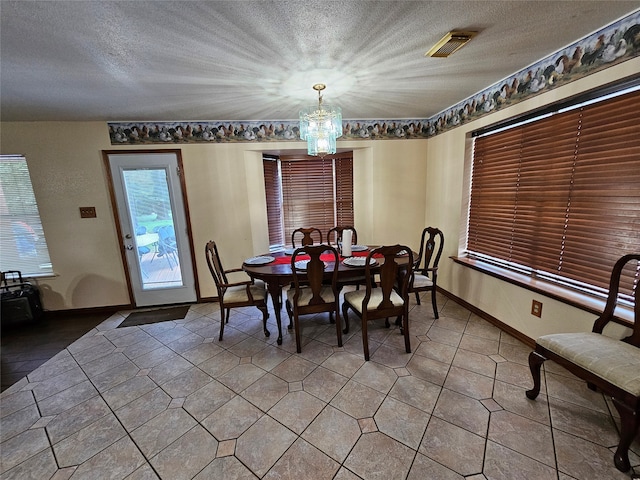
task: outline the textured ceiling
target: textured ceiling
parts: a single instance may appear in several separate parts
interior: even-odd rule
[[[300,107],[318,101],[313,83],[326,83],[325,102],[342,106],[344,119],[397,118],[427,118],[639,8],[640,1],[452,1],[341,1],[313,0],[249,1],[0,1],[1,25],[0,113],[2,121],[163,120],[296,120]],[[447,59],[427,58],[423,54],[449,30],[475,30],[480,32],[468,45]]]

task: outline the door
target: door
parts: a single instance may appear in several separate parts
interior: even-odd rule
[[[193,302],[197,301],[191,244],[189,238],[185,204],[179,174],[181,166],[179,151],[150,152],[105,152],[111,176],[115,202],[130,284],[136,307]]]

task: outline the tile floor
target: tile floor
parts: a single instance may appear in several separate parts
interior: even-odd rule
[[[217,341],[220,317],[218,304],[194,304],[184,320],[116,329],[128,312],[112,316],[0,395],[0,479],[13,479],[221,479],[342,480],[407,479],[626,479],[613,465],[613,450],[618,441],[617,421],[610,403],[557,366],[546,362],[542,392],[536,402],[526,399],[524,391],[532,385],[526,359],[531,349],[448,299],[440,297],[441,319],[435,320],[428,300],[413,306],[410,316],[413,354],[405,354],[403,339],[396,327],[370,326],[371,362],[363,362],[360,330],[353,325],[342,349],[336,346],[335,329],[326,315],[303,319],[303,350],[296,355],[294,335],[286,333],[282,347],[276,344],[275,326],[271,324],[271,338],[264,338],[257,309],[234,310],[222,343]],[[640,464],[640,444],[636,439],[630,459],[638,471]]]

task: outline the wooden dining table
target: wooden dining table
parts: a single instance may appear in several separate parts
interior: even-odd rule
[[[258,279],[264,281],[273,303],[278,331],[277,345],[282,345],[281,311],[282,307],[282,288],[289,285],[293,282],[293,273],[291,267],[291,255],[284,251],[262,255],[262,257],[273,257],[274,261],[264,264],[251,264],[244,262],[242,268],[252,279]],[[364,276],[365,266],[348,266],[343,263],[345,257],[340,256],[340,261],[338,267],[338,281]],[[367,257],[371,250],[378,246],[367,246],[367,250],[352,253],[352,257]],[[329,279],[335,267],[335,261],[325,261],[327,266],[325,274]],[[384,262],[384,258],[376,258],[377,263],[373,270],[374,274]],[[413,258],[417,260],[417,254],[413,251]],[[290,254],[292,249],[288,249]]]

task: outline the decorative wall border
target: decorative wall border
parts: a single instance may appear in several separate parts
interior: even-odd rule
[[[363,140],[428,138],[540,94],[636,57],[640,55],[640,9],[584,38],[552,54],[428,119],[356,120],[343,120],[343,135],[339,140]],[[112,145],[135,144],[156,144],[300,141],[298,121],[218,121],[118,122],[107,122]]]

